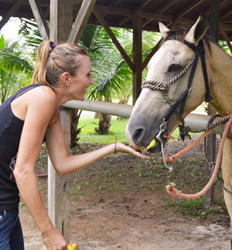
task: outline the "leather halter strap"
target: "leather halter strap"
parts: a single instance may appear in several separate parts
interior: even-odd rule
[[[209,85],[207,72],[205,60],[205,51],[204,47],[203,40],[200,40],[200,41],[197,47],[193,44],[188,42],[189,41],[184,40],[184,44],[185,44],[194,51],[195,51],[195,54],[199,56],[200,55],[202,65],[202,69],[204,78],[206,92],[205,95],[205,101],[208,102],[213,99],[211,95],[210,94],[210,90]],[[189,80],[190,82],[190,79]]]
[[[180,105],[180,108],[179,113],[182,117],[184,110],[188,94],[190,93],[195,72],[199,56],[200,56],[202,65],[202,69],[204,78],[205,87],[206,91],[205,96],[205,101],[208,102],[213,99],[210,93],[208,78],[205,60],[205,52],[204,47],[203,40],[200,40],[199,44],[196,46],[188,41],[184,40],[184,44],[185,44],[195,52],[195,59],[194,59],[192,67],[188,81],[188,84],[186,89],[182,94],[181,96],[172,107],[171,109],[165,118],[165,122],[166,120],[167,122]]]

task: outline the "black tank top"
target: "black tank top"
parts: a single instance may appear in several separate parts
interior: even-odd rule
[[[4,102],[0,107],[0,210],[10,210],[18,208],[19,200],[19,192],[14,178],[13,171],[16,162],[16,158],[18,150],[21,135],[24,123],[24,121],[16,117],[13,113],[11,107],[11,102],[18,97],[30,90],[40,86],[50,86],[42,84],[32,84],[23,88]]]

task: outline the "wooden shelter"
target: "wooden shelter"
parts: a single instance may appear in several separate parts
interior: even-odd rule
[[[33,18],[37,21],[40,32],[44,40],[50,39],[57,43],[67,41],[71,43],[78,43],[84,28],[86,24],[97,25],[102,25],[108,33],[110,37],[129,66],[133,73],[133,97],[134,103],[140,93],[141,83],[141,74],[153,54],[157,51],[159,44],[157,45],[146,59],[142,62],[142,30],[158,31],[158,21],[162,21],[166,25],[171,28],[181,24],[193,24],[199,15],[203,12],[208,18],[210,26],[209,32],[215,40],[221,39],[226,41],[231,51],[232,49],[230,42],[232,35],[232,0],[82,0],[0,0],[0,16],[2,16],[0,23],[0,30],[6,23],[10,17],[18,17]],[[67,218],[67,189],[68,177],[59,179],[51,168],[49,168],[49,193],[49,209],[50,215],[59,230],[64,234],[66,239],[69,240],[69,221]],[[131,60],[112,32],[110,27],[117,27],[133,29],[133,59]],[[62,114],[65,133],[69,133],[69,129],[65,124],[70,122],[70,117],[66,115]],[[69,144],[68,139],[65,143]]]
[[[4,0],[0,0],[0,14],[3,18],[0,22],[1,29],[11,16],[18,17],[35,18],[39,26],[40,32],[44,40],[51,39],[57,42],[68,41],[73,43],[77,43],[86,24],[98,25],[102,25],[106,30],[132,71],[134,76],[133,87],[133,99],[136,100],[140,92],[141,80],[141,75],[151,56],[154,54],[158,47],[154,49],[148,58],[142,62],[142,30],[153,31],[158,31],[158,21],[161,21],[169,27],[173,27],[180,24],[192,24],[202,12],[207,16],[211,27],[214,27],[212,33],[214,37],[219,36],[221,40],[225,40],[232,51],[230,43],[232,35],[232,4],[231,0],[82,0]],[[111,31],[110,27],[117,27],[133,29],[134,38],[133,41],[133,60],[130,59]],[[49,30],[48,23],[51,25]]]

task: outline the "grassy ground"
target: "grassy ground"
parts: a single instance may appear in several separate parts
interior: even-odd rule
[[[125,135],[125,129],[129,119],[118,120],[115,116],[112,116],[110,131],[108,135],[101,135],[97,134],[96,130],[98,126],[98,118],[81,118],[79,124],[79,128],[81,128],[80,138],[78,142],[80,145],[89,144],[109,144],[115,141],[119,141],[125,143],[129,143]],[[177,179],[176,182],[185,189],[187,186],[191,187],[194,191],[199,189],[199,186],[203,186],[206,181],[206,176],[204,166],[206,164],[204,156],[199,157],[199,149],[195,149],[195,153],[191,152],[186,158],[179,159],[173,165],[177,165],[175,170],[172,175],[172,179]],[[163,167],[163,163],[161,157],[156,158],[151,160],[150,159],[151,167],[148,163],[144,166],[143,164],[134,165],[133,169],[136,173],[132,174],[132,168],[128,173],[128,183],[130,183],[133,179],[131,175],[142,177],[149,176],[147,180],[144,179],[142,182],[136,181],[137,185],[131,185],[136,190],[143,188],[147,188],[153,190],[153,188],[159,186],[162,179],[167,178],[166,174],[167,174]],[[222,214],[216,210],[225,210],[223,198],[220,191],[220,195],[215,198],[215,202],[216,208],[213,210],[208,208],[205,204],[205,198],[203,197],[194,201],[183,201],[167,202],[167,206],[175,206],[185,212],[205,218],[208,214],[213,213]],[[80,189],[79,192],[84,186],[90,188],[90,181],[84,180],[82,175],[82,182],[77,182],[75,190]],[[125,168],[122,173],[116,173],[119,180],[122,176],[125,182]],[[174,140],[177,141],[179,136],[178,128],[173,134]],[[216,183],[217,189],[220,189],[221,181]],[[174,149],[177,142],[173,142]],[[102,181],[103,177],[102,176],[100,188],[103,184]],[[121,189],[116,185],[115,189]],[[146,170],[147,164],[150,166]],[[180,171],[178,166],[182,166]],[[154,166],[157,166],[154,172]],[[161,172],[157,171],[161,169]],[[106,174],[105,170],[103,174]]]
[[[98,123],[99,119],[97,118],[86,118],[84,117],[80,119],[78,126],[78,128],[81,128],[81,132],[79,136],[80,137],[79,142],[80,144],[84,143],[88,143],[95,144],[95,143],[102,144],[109,144],[115,141],[125,142],[124,143],[128,142],[125,135],[125,129],[128,122],[128,119],[123,119],[119,120],[118,121],[116,117],[112,117],[110,131],[108,135],[100,135],[95,131],[98,127]]]
[[[113,116],[111,120],[111,123],[110,130],[108,135],[100,135],[95,131],[98,127],[98,123],[99,119],[97,118],[89,118],[91,117],[86,118],[84,117],[80,119],[78,126],[78,128],[81,128],[81,132],[79,136],[79,141],[77,141],[81,144],[86,143],[96,144],[94,143],[103,144],[109,144],[118,141],[125,143],[129,143],[125,135],[125,131],[127,123],[128,123],[128,119],[124,118],[125,119],[118,120],[117,117]],[[179,133],[177,129],[172,135],[174,138],[178,138]]]

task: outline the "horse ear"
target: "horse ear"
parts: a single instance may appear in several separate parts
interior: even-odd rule
[[[167,35],[168,31],[171,31],[161,22],[159,22],[159,30],[164,39],[168,36]]]
[[[185,37],[185,40],[196,45],[198,45],[198,42],[202,39],[206,32],[208,27],[206,17],[204,15],[200,15],[197,20],[193,26],[191,28]]]

